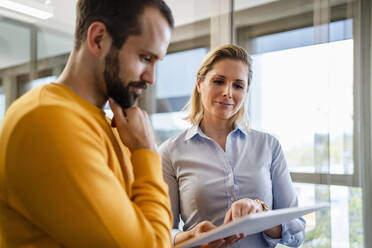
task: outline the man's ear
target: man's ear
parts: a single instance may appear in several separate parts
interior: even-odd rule
[[[102,54],[106,54],[106,52],[109,48],[111,45],[112,40],[110,35],[109,34],[105,25],[101,22],[94,22],[89,26],[87,34],[87,45],[91,53],[96,56],[101,56]]]

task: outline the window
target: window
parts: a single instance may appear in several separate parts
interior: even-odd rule
[[[40,78],[37,79],[32,81],[29,85],[27,89],[28,90],[30,90],[41,86],[44,85],[54,82],[58,79],[57,78],[56,76],[49,76]]]
[[[159,64],[157,68],[157,81],[155,85],[156,89],[156,112],[150,116],[151,118],[158,144],[186,129],[190,124],[182,119],[186,115],[181,110],[188,101],[196,81],[196,76],[199,65],[207,52],[207,48],[199,48],[195,49],[169,54]]]
[[[294,2],[282,0],[278,1],[267,1],[263,4],[246,9],[238,8],[235,14],[237,26],[236,30],[239,44],[249,50],[253,58],[253,79],[249,94],[249,119],[252,128],[271,133],[279,139],[283,148],[299,200],[299,205],[307,205],[319,202],[329,202],[331,208],[305,216],[307,223],[307,235],[303,247],[363,247],[362,191],[358,180],[359,168],[354,163],[354,85],[354,64],[355,58],[353,1],[347,1],[343,5],[339,2],[322,1]],[[267,17],[259,15],[266,12]],[[320,6],[320,2],[326,5]]]
[[[319,202],[330,202],[330,208],[304,216],[307,223],[306,230],[306,240],[302,247],[306,248],[315,247],[319,248],[332,247],[363,247],[363,229],[362,210],[361,189],[357,187],[334,186],[299,183],[294,184],[298,196],[300,205],[310,205]]]
[[[311,38],[315,28],[306,28],[255,38],[252,43],[254,47],[253,64],[253,82],[250,93],[250,102],[249,106],[251,123],[253,128],[268,132],[278,137],[284,149],[291,171],[296,172],[314,172],[338,174],[353,174],[353,50],[353,40],[351,36],[351,19],[330,24],[331,34],[340,39],[328,43],[314,44]],[[350,33],[344,34],[342,32],[350,29]],[[300,39],[293,39],[293,37],[303,37]]]
[[[323,202],[329,202],[331,208],[305,216],[307,223],[307,236],[303,247],[364,247],[364,236],[362,212],[363,201],[359,178],[360,169],[355,157],[355,118],[355,78],[354,65],[356,60],[354,34],[358,24],[355,20],[358,3],[354,0],[340,1],[322,1],[260,0],[254,1],[234,0],[232,40],[249,51],[253,58],[253,80],[249,95],[249,117],[251,127],[277,136],[284,150],[301,206]],[[159,67],[157,76],[156,95],[156,109],[151,116],[154,128],[157,134],[159,143],[186,128],[188,124],[181,120],[185,113],[180,112],[180,103],[185,102],[192,88],[181,89],[185,94],[173,90],[174,80],[168,80],[167,76],[177,73],[176,82],[192,86],[183,70],[179,70],[178,63],[182,66],[185,62],[167,62],[168,57],[182,55],[198,47],[190,45],[187,39],[182,43],[177,39],[177,51],[185,51],[169,54]],[[198,40],[198,32],[203,33],[204,25],[197,21],[191,32],[195,35],[194,39]],[[175,32],[178,39],[178,30],[187,31],[183,26],[176,28]],[[194,64],[200,64],[202,56]],[[210,39],[211,48],[213,43]]]

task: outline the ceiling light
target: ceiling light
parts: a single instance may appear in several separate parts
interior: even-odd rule
[[[1,0],[0,3],[0,7],[19,13],[43,20],[47,19],[53,16],[53,11],[50,5],[48,4],[42,4],[39,2],[27,0],[23,0],[22,3],[18,0]]]

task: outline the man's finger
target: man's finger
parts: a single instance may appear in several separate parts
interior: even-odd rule
[[[123,109],[111,98],[109,98],[109,101],[110,107],[114,114],[114,118],[115,126],[117,123],[121,123],[126,121],[125,114],[123,111]]]

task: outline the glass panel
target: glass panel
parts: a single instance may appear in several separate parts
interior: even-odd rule
[[[188,127],[190,124],[182,119],[186,115],[181,110],[187,102],[190,96],[196,81],[196,76],[199,65],[207,52],[206,48],[195,49],[173,53],[166,56],[159,64],[157,68],[156,97],[156,113],[152,114],[151,118],[156,137],[157,143],[160,144],[167,139],[177,134]]]
[[[52,58],[57,56],[62,55],[68,54],[72,50],[73,46],[73,37],[69,37],[69,36],[56,33],[49,31],[48,31],[43,30],[39,31],[37,36],[38,42],[38,59]]]
[[[62,71],[66,63],[70,52],[73,48],[73,37],[69,35],[58,32],[53,30],[45,29],[39,29],[37,35],[37,47],[38,45],[37,53],[38,51],[37,58],[38,78],[34,80],[27,86],[27,90],[33,89],[33,88],[53,82],[55,82],[59,75]]]
[[[321,202],[330,202],[330,208],[328,209],[309,214],[304,217],[307,223],[306,230],[306,239],[302,247],[307,248],[313,247],[322,248],[330,247],[339,248],[349,248],[363,247],[363,234],[362,211],[362,203],[361,188],[338,186],[319,185],[295,183],[294,185],[299,199],[299,205],[302,206],[310,205]]]
[[[0,123],[3,120],[6,109],[6,97],[5,93],[10,95],[7,96],[9,101],[14,101],[17,96],[15,93],[18,89],[17,81],[19,76],[28,75],[30,70],[30,66],[31,42],[30,38],[31,32],[28,25],[24,25],[2,17],[0,13],[0,71],[1,81],[0,88],[1,86],[0,103]]]
[[[310,172],[328,172],[331,163],[331,173],[353,173],[352,150],[353,122],[353,39],[340,41],[258,54],[253,55],[253,82],[250,93],[250,113],[251,127],[271,133],[279,138],[285,152],[291,171]]]
[[[196,49],[173,53],[167,55],[163,60],[159,62],[157,69],[157,80],[156,87],[157,99],[170,98],[189,96],[191,93],[195,83],[196,79],[196,75],[199,65],[207,52],[207,48],[200,48]]]
[[[0,126],[1,124],[5,114],[6,102],[6,100],[5,95],[3,91],[3,87],[0,83]]]
[[[166,2],[172,10],[173,16],[175,16],[175,26],[178,27],[184,25],[207,19],[211,16],[211,8],[212,0],[205,0],[201,1],[197,0],[182,1],[172,0],[166,0]]]
[[[253,80],[249,95],[249,115],[251,127],[277,136],[282,145],[291,171],[298,172],[354,175],[353,154],[353,117],[354,113],[353,104],[354,73],[353,69],[354,53],[353,26],[355,25],[353,17],[354,1],[325,1],[255,0],[249,1],[235,0],[235,27],[237,43],[247,49],[253,56]],[[305,216],[307,223],[306,241],[302,247],[363,247],[362,189],[342,186],[305,184],[295,183],[300,205],[309,205],[328,200],[331,205],[330,209]]]
[[[29,28],[13,23],[0,19],[0,69],[8,68],[13,66],[28,63],[30,60],[30,32]]]
[[[253,79],[249,94],[249,115],[251,127],[277,136],[282,145],[291,171],[295,172],[345,174],[353,174],[353,48],[353,21],[352,16],[348,16],[351,1],[347,3],[325,1],[319,6],[320,1],[294,1],[282,0],[278,1],[260,0],[252,1],[248,4],[244,1],[235,0],[235,11],[236,27],[238,44],[249,50],[253,58]]]
[[[56,76],[47,76],[49,77],[45,77],[34,80],[29,84],[28,83],[27,90],[27,91],[41,86],[44,85],[54,82],[58,79],[57,78]]]
[[[73,40],[71,37],[48,30],[39,29],[37,33],[37,79],[30,81],[29,75],[25,75],[25,80],[18,80],[19,86],[19,96],[30,90],[43,85],[56,81],[58,76],[62,71],[67,61],[69,53],[73,47]]]
[[[155,134],[157,144],[159,145],[166,140],[176,135],[190,126],[189,122],[188,122],[182,119],[186,116],[184,112],[170,112],[166,113],[161,113],[153,114],[151,115],[151,119]]]

